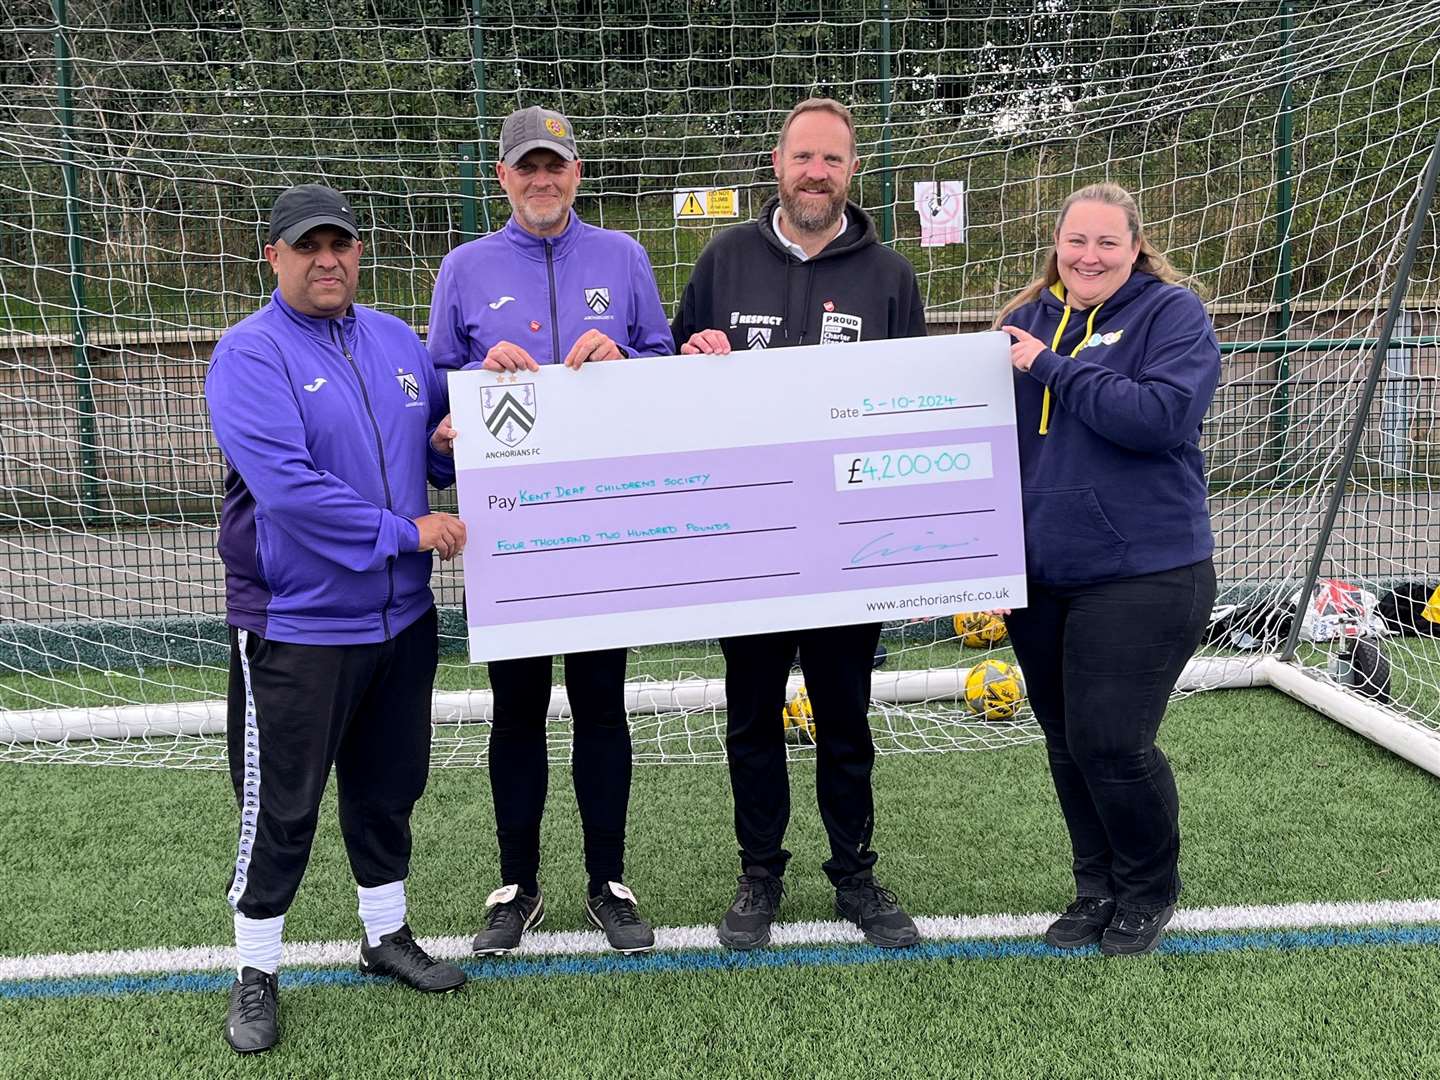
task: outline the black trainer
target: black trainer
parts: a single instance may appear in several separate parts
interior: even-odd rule
[[[1102,933],[1111,923],[1115,915],[1116,903],[1111,897],[1081,896],[1069,905],[1063,914],[1049,926],[1044,936],[1046,943],[1060,949],[1080,948],[1100,940]]]
[[[745,950],[763,947],[770,942],[772,924],[775,920],[784,890],[782,879],[756,867],[749,869],[737,878],[738,886],[735,900],[717,928],[720,944],[732,949]]]
[[[518,885],[510,884],[495,890],[487,898],[486,925],[473,937],[472,950],[477,955],[503,955],[517,947],[525,931],[542,924],[544,916],[543,896],[538,888],[535,895],[522,894]]]
[[[246,1054],[268,1050],[278,1042],[278,981],[276,975],[244,966],[231,987],[225,1035],[228,1043],[237,1053]]]
[[[450,963],[432,958],[416,941],[408,925],[403,925],[400,929],[381,937],[379,945],[370,947],[366,938],[361,941],[359,969],[364,975],[389,976],[419,991],[426,992],[445,992],[457,989],[467,981],[467,976],[460,968]]]
[[[591,922],[605,933],[608,942],[613,949],[626,954],[648,951],[655,946],[655,937],[652,927],[639,915],[635,894],[620,882],[606,882],[598,896],[587,897],[586,910]]]
[[[912,946],[919,941],[919,933],[912,919],[900,906],[895,895],[868,878],[847,880],[836,888],[835,909],[839,916],[859,927],[869,943],[884,948],[896,948]]]
[[[1120,907],[1101,937],[1100,950],[1103,955],[1112,956],[1147,954],[1155,949],[1159,942],[1163,930],[1173,917],[1175,906],[1170,905],[1158,910],[1144,910]]]

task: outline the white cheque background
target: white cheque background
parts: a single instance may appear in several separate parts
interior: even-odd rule
[[[934,429],[1015,425],[1008,334],[990,332],[741,352],[720,356],[651,357],[585,364],[578,372],[551,364],[534,373],[521,373],[514,385],[535,384],[535,425],[518,448],[539,452],[513,458],[484,456],[507,448],[489,434],[482,419],[478,387],[499,385],[498,373],[479,371],[453,372],[449,376],[458,469],[494,469],[516,464],[588,460],[699,450],[882,435]],[[954,382],[958,366],[966,393],[985,407],[947,413],[915,411],[882,416],[832,418],[831,409],[944,387]]]

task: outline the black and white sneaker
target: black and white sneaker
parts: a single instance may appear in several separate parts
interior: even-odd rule
[[[784,890],[783,879],[757,867],[752,867],[738,877],[736,898],[718,926],[718,937],[721,944],[729,948],[743,951],[763,947],[770,942],[772,925],[777,915]]]
[[[510,884],[495,890],[487,897],[486,925],[473,938],[472,949],[476,955],[503,955],[515,949],[526,931],[541,924],[544,917],[543,896],[539,890],[533,895],[522,894],[518,885]]]
[[[370,947],[366,938],[361,941],[359,968],[362,974],[391,977],[419,991],[435,993],[445,992],[457,989],[468,980],[461,968],[447,962],[434,959],[416,941],[408,925],[403,925],[400,929],[381,937],[379,945]]]
[[[1111,897],[1081,896],[1069,905],[1063,914],[1050,925],[1044,936],[1046,943],[1059,949],[1073,949],[1082,947],[1098,941],[1115,916],[1116,904]]]
[[[1158,910],[1142,910],[1121,906],[1100,939],[1100,953],[1107,956],[1142,955],[1152,952],[1157,946],[1164,929],[1173,916],[1175,907],[1170,905]]]
[[[861,929],[867,942],[882,948],[900,948],[915,945],[919,939],[918,929],[911,918],[898,903],[895,894],[877,884],[872,878],[849,879],[836,887],[835,910],[838,915]]]
[[[230,991],[225,1035],[228,1043],[238,1053],[245,1054],[261,1052],[272,1048],[278,1040],[278,981],[276,975],[247,966],[242,968]]]
[[[648,951],[654,947],[655,939],[653,928],[639,915],[635,894],[620,882],[606,882],[598,896],[587,897],[586,910],[591,922],[605,933],[608,943],[613,949],[626,954]]]

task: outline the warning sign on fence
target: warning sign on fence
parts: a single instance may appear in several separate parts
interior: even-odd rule
[[[674,215],[676,219],[737,218],[739,213],[739,191],[735,188],[677,190],[673,193]]]

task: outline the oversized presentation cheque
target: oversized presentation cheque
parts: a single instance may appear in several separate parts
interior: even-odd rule
[[[475,661],[939,615],[1025,603],[1023,546],[1009,337],[982,333],[694,356],[594,362],[577,371],[550,365],[535,373],[460,372],[449,375],[460,511],[468,529],[464,571],[470,656]]]

